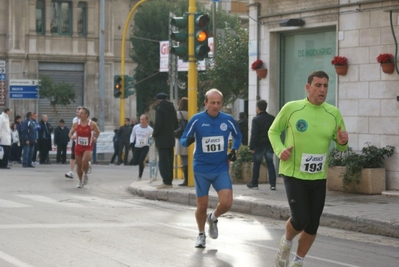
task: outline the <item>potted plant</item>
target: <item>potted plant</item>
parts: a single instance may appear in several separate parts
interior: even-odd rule
[[[347,62],[347,58],[343,56],[334,56],[334,57],[331,62],[332,65],[334,65],[336,72],[339,75],[346,75],[347,73],[348,66]]]
[[[391,74],[394,72],[394,66],[393,55],[388,53],[382,53],[384,54],[380,54],[377,58],[377,62],[380,63],[382,70],[384,73]]]
[[[240,146],[237,152],[237,157],[236,161],[232,162],[230,165],[230,175],[233,183],[247,183],[251,182],[252,178],[253,155],[248,146]],[[262,162],[260,169],[259,179],[259,183],[268,183],[268,176],[267,172],[266,163]]]
[[[389,146],[378,148],[367,143],[367,146],[363,147],[360,153],[354,153],[350,147],[346,152],[341,152],[334,148],[330,151],[329,158],[327,184],[327,189],[334,191],[344,191],[356,193],[373,194],[379,194],[386,189],[386,173],[383,164],[384,159],[393,155],[394,151],[394,146]]]
[[[258,59],[254,61],[251,66],[251,69],[256,71],[257,75],[259,79],[263,79],[266,78],[267,74],[267,69],[263,67],[264,63],[261,59]]]

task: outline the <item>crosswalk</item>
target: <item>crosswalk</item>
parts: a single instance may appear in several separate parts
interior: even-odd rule
[[[142,206],[140,204],[136,203],[129,199],[119,200],[108,199],[95,196],[82,196],[78,195],[72,196],[68,196],[64,198],[57,196],[57,198],[50,197],[42,195],[25,195],[17,194],[11,196],[7,199],[0,198],[0,208],[31,208],[44,205],[52,205],[60,207],[71,208],[102,208],[106,207],[113,208],[117,207],[134,208],[139,208]]]

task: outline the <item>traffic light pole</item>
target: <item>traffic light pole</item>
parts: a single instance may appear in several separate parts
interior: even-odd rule
[[[125,100],[124,102],[125,86],[125,43],[127,31],[129,27],[129,23],[134,13],[138,7],[142,4],[148,0],[141,0],[140,2],[136,3],[136,4],[131,10],[125,22],[122,36],[121,57],[121,77],[122,79],[121,84],[122,84],[120,100],[120,123],[121,127],[124,123],[125,113]]]
[[[196,11],[196,0],[189,0],[188,19],[188,59],[189,63],[188,74],[188,114],[190,119],[197,111],[197,67],[194,48],[194,15]],[[193,151],[194,147],[192,144],[188,149],[188,186],[194,186],[193,160]]]

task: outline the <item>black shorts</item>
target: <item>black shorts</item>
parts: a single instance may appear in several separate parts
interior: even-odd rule
[[[71,159],[75,159],[75,155],[74,151],[75,147],[75,141],[72,142],[71,153]]]
[[[294,229],[298,231],[304,230],[307,233],[311,235],[315,235],[319,226],[320,218],[324,207],[326,195],[326,179],[318,180],[303,180],[292,177],[284,176],[284,181],[287,197],[291,212],[291,223]]]

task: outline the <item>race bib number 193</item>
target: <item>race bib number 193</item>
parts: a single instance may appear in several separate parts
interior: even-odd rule
[[[324,166],[326,162],[326,154],[302,154],[300,170],[301,172],[310,173],[315,173],[322,172],[324,168]]]
[[[202,149],[203,153],[213,153],[220,152],[224,150],[224,140],[223,136],[213,136],[211,137],[203,137],[201,143],[202,141]]]

